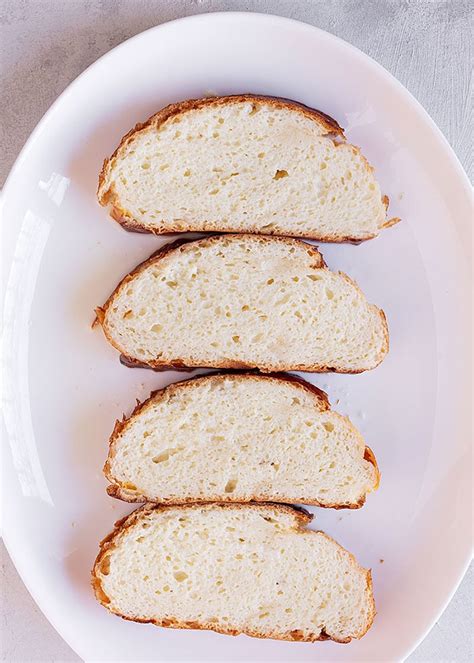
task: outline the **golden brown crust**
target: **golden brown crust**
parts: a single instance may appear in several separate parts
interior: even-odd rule
[[[385,229],[391,227],[399,223],[402,220],[398,217],[394,217],[392,218],[387,220],[381,227]]]
[[[171,617],[159,620],[150,620],[125,616],[117,613],[113,613],[127,621],[152,624],[159,627],[179,629],[208,630],[222,634],[232,636],[245,635],[256,638],[263,639],[272,639],[286,641],[313,642],[331,640],[340,644],[346,644],[350,642],[352,638],[344,639],[338,639],[329,637],[324,629],[318,634],[305,634],[300,630],[294,630],[283,633],[279,633],[275,632],[270,635],[263,634],[250,629],[242,631],[228,627],[219,626],[209,622],[185,621],[181,621]]]
[[[131,503],[138,503],[153,502],[159,504],[197,504],[210,502],[235,503],[243,502],[242,498],[234,498],[232,494],[226,495],[218,494],[205,496],[206,498],[191,496],[182,499],[172,498],[156,498],[146,497],[122,485],[111,472],[110,461],[115,455],[115,448],[120,436],[136,416],[145,412],[152,406],[158,402],[184,390],[191,389],[198,383],[209,382],[221,382],[229,378],[236,379],[253,380],[280,381],[290,383],[314,396],[317,409],[322,412],[330,411],[330,404],[326,393],[318,388],[299,377],[282,373],[277,373],[270,376],[263,375],[256,372],[242,372],[234,371],[214,373],[183,380],[151,393],[148,399],[141,403],[138,401],[128,418],[124,414],[121,420],[116,420],[114,428],[109,440],[109,447],[108,456],[103,468],[104,475],[110,483],[106,490],[109,496]],[[295,503],[337,509],[357,509],[362,507],[366,500],[366,494],[362,494],[357,501],[343,504],[319,501],[315,499],[302,496],[295,499],[284,496],[278,496],[277,501],[283,503]],[[374,490],[378,488],[380,476],[375,456],[369,447],[365,447],[364,459],[372,464],[375,468],[377,480]],[[249,498],[249,502],[268,502],[272,497],[253,494]]]
[[[180,233],[191,228],[182,228],[182,224],[170,222],[166,224],[166,228],[154,227],[146,227],[121,206],[112,183],[108,188],[106,184],[109,171],[114,166],[122,151],[135,137],[137,133],[159,127],[176,116],[206,106],[216,107],[245,102],[265,103],[274,107],[295,110],[324,127],[327,136],[333,136],[338,139],[337,145],[346,145],[344,131],[334,118],[322,112],[290,99],[262,95],[242,94],[219,97],[192,99],[172,104],[160,110],[143,123],[139,123],[124,136],[110,158],[104,160],[100,174],[97,195],[100,205],[108,207],[110,216],[126,230],[132,232],[149,233],[158,235]],[[320,235],[311,232],[299,231],[293,236],[302,238],[334,243],[359,243],[376,237],[379,231],[356,237],[337,233]],[[287,235],[285,232],[273,229],[267,229],[262,233],[262,228],[248,228],[250,232],[276,236]],[[367,160],[356,146],[349,146],[361,156],[368,170],[374,170]],[[401,220],[395,218],[386,221],[380,228],[387,228]],[[195,225],[194,231],[205,231],[205,219]],[[214,227],[213,230],[221,233],[234,232],[225,227]],[[383,196],[382,201],[387,211],[389,201],[388,196]]]
[[[127,355],[124,349],[108,332],[106,321],[107,311],[113,300],[135,276],[152,264],[156,263],[165,258],[170,252],[184,250],[190,243],[204,247],[212,243],[221,241],[224,237],[230,241],[234,239],[250,239],[260,242],[279,242],[291,247],[305,244],[305,249],[315,262],[312,266],[319,269],[327,268],[325,261],[317,248],[300,240],[286,237],[277,237],[259,236],[244,234],[229,234],[225,235],[213,234],[197,240],[179,239],[164,245],[122,279],[104,304],[95,309],[96,317],[92,326],[100,324],[109,343],[119,351],[121,363],[129,367],[149,368],[155,371],[176,370],[186,371],[190,369],[201,367],[224,369],[258,370],[263,373],[270,373],[286,371],[314,372],[319,373],[333,372],[351,374],[358,374],[370,369],[348,369],[339,367],[315,364],[262,365],[229,359],[224,359],[199,363],[188,357],[176,357],[165,359],[156,359],[143,362]],[[381,363],[388,351],[388,328],[384,312],[375,306],[371,305],[380,315],[384,331],[385,340],[378,362],[370,368],[374,368]],[[342,272],[338,273],[361,292],[362,292],[355,282]]]
[[[383,360],[388,353],[390,348],[389,340],[389,336],[388,325],[386,315],[383,309],[377,309],[380,315],[382,321],[384,332],[384,345],[381,351],[381,358],[377,365],[379,365]],[[373,307],[376,308],[378,307]]]
[[[142,368],[154,370],[156,372],[162,372],[172,370],[178,372],[190,373],[195,369],[191,367],[187,367],[181,360],[174,360],[174,363],[170,363],[168,364],[164,363],[157,367],[152,367],[140,361],[133,358],[128,357],[122,353],[119,358],[121,364],[129,368]]]
[[[273,374],[274,372],[295,371],[305,372],[324,373],[359,374],[372,369],[342,369],[324,365],[311,365],[311,367],[301,364],[297,365],[273,366],[256,366],[255,364],[247,363],[234,360],[225,360],[218,362],[206,362],[205,366],[195,364],[191,366],[182,359],[174,359],[170,361],[162,362],[157,361],[152,364],[146,364],[121,353],[119,360],[125,366],[132,368],[140,368],[152,370],[155,372],[162,372],[171,370],[181,372],[191,372],[197,368],[202,367],[221,370],[258,370],[264,374]],[[380,364],[376,364],[371,368],[375,368]],[[92,324],[95,325],[96,321]]]
[[[374,491],[378,489],[380,484],[381,475],[376,458],[374,453],[370,447],[366,446],[364,453],[364,460],[369,462],[373,465],[376,472],[376,481],[375,485],[373,489]]]
[[[277,511],[281,513],[291,513],[295,518],[295,531],[300,534],[312,536],[316,533],[341,546],[325,533],[308,530],[307,525],[312,521],[312,515],[303,509],[292,506],[272,503],[252,504],[236,504],[212,503],[198,505],[171,505],[167,506],[146,504],[115,523],[114,530],[99,543],[99,550],[91,574],[91,582],[97,601],[114,614],[128,621],[133,621],[141,623],[151,623],[157,626],[169,628],[210,630],[227,635],[237,635],[244,634],[256,638],[296,641],[315,642],[329,639],[342,644],[350,642],[352,638],[339,639],[329,636],[324,628],[319,634],[313,633],[305,634],[300,630],[293,630],[288,632],[264,634],[253,629],[240,630],[204,621],[181,621],[173,617],[168,617],[161,619],[144,619],[137,616],[126,616],[114,610],[111,606],[111,601],[103,589],[100,578],[100,569],[108,552],[113,550],[116,546],[116,540],[128,529],[135,525],[143,516],[155,510],[161,510],[181,508],[185,509],[194,508],[249,509]],[[366,569],[367,593],[371,603],[371,609],[366,626],[362,632],[355,634],[353,638],[360,639],[372,625],[376,613],[372,587],[371,571]],[[353,554],[345,551],[349,556],[353,565],[357,568],[361,568]]]

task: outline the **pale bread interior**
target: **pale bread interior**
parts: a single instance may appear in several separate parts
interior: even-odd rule
[[[367,493],[377,488],[378,473],[374,463],[364,459],[366,449],[363,438],[348,418],[330,410],[325,400],[297,382],[268,376],[231,375],[210,376],[179,383],[159,392],[124,424],[118,424],[119,432],[113,435],[106,467],[106,475],[120,491],[123,498],[135,501],[169,502],[208,501],[247,501],[251,500],[316,504],[331,506],[361,506]]]
[[[316,370],[361,371],[373,368],[382,360],[388,350],[386,322],[380,310],[369,304],[361,291],[345,275],[323,268],[320,254],[306,243],[296,240],[245,235],[214,236],[186,244],[151,262],[122,284],[106,305],[102,323],[108,339],[127,357],[152,365],[181,362],[189,366],[230,367],[258,367],[266,371],[289,370]]]
[[[271,505],[254,506],[236,505],[224,507],[215,505],[146,509],[114,536],[97,562],[94,571],[97,596],[110,610],[131,619],[150,620],[158,624],[239,632],[266,637],[315,640],[324,635],[343,641],[362,636],[370,625],[374,611],[369,575],[348,552],[323,534],[301,529],[296,515],[289,510]]]
[[[309,237],[325,240],[366,239],[377,235],[386,220],[386,209],[373,170],[356,147],[334,139],[325,122],[303,112],[299,106],[260,98],[241,101],[230,99],[222,104],[212,100],[202,106],[174,114],[162,123],[159,118],[133,134],[108,163],[98,195],[103,204],[109,203],[116,208],[115,214],[136,221],[142,228],[156,232],[179,231],[211,231],[250,232]]]

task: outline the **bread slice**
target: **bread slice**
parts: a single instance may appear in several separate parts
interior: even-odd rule
[[[112,612],[126,619],[174,628],[207,629],[230,635],[245,634],[256,637],[306,641],[329,639],[344,643],[363,636],[370,626],[375,614],[370,572],[359,565],[353,556],[325,534],[305,529],[312,516],[292,507],[271,504],[255,505],[208,504],[159,507],[148,505],[116,524],[116,528],[102,543],[91,576],[97,600]]]
[[[375,237],[381,229],[399,220],[385,218],[389,198],[382,196],[372,168],[357,147],[346,143],[343,132],[335,120],[320,112],[289,100],[249,95],[238,95],[186,101],[168,106],[127,134],[111,157],[105,160],[99,181],[98,198],[101,204],[108,207],[112,217],[128,229],[154,233],[197,231],[244,232],[305,237],[326,241],[360,241]]]
[[[156,392],[127,418],[117,421],[112,435],[104,472],[111,484],[107,489],[109,494],[131,502],[183,503],[216,501],[225,502],[265,501],[308,504],[338,508],[358,508],[364,504],[367,493],[378,488],[379,474],[373,454],[349,419],[331,410],[326,394],[308,383],[289,375],[230,374],[209,375],[180,382]]]
[[[376,367],[388,352],[388,330],[383,312],[368,303],[359,288],[346,275],[328,270],[318,249],[299,240],[249,235],[220,235],[189,242],[168,245],[125,277],[103,307],[96,309],[97,317],[109,342],[121,352],[128,361],[160,369],[170,367],[258,368],[265,372],[292,370],[325,372],[330,371],[355,373]]]

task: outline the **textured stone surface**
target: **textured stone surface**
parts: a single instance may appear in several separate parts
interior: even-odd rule
[[[470,36],[472,29],[473,3],[465,0],[87,0],[0,0],[1,41],[0,46],[0,81],[2,97],[0,172],[1,185],[22,146],[45,111],[70,82],[95,60],[120,42],[152,26],[183,16],[213,11],[231,10],[267,12],[298,19],[317,26],[346,40],[370,55],[399,79],[424,106],[447,137],[468,174],[472,173],[471,59]],[[59,663],[79,660],[44,618],[24,587],[2,545],[2,562],[0,630],[1,660],[12,662],[48,661]],[[473,573],[471,569],[445,612],[426,639],[409,658],[410,662],[430,663],[471,661],[473,657],[472,626]]]

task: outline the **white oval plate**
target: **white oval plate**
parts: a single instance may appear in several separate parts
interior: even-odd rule
[[[465,175],[450,148],[427,114],[397,81],[361,52],[331,35],[304,24],[272,16],[228,13],[197,16],[159,26],[133,38],[100,59],[66,90],[40,123],[18,160],[3,191],[6,246],[14,252],[5,295],[6,448],[4,455],[4,539],[15,563],[34,599],[71,647],[85,660],[156,661],[396,661],[408,654],[437,618],[464,572],[470,553],[469,379],[467,371],[469,351],[468,270],[470,191]],[[361,641],[345,646],[330,643],[310,644],[227,637],[208,632],[166,630],[119,620],[95,603],[88,579],[99,541],[130,507],[107,497],[101,469],[114,420],[154,389],[177,379],[179,374],[126,369],[98,330],[92,330],[93,307],[103,302],[120,278],[162,244],[163,238],[125,233],[94,200],[100,164],[130,127],[170,102],[209,93],[251,92],[288,97],[320,109],[336,118],[375,166],[383,189],[391,198],[390,214],[400,216],[404,222],[361,246],[322,246],[330,267],[346,271],[360,283],[370,300],[386,309],[391,333],[391,352],[379,369],[357,376],[310,376],[314,383],[326,389],[335,408],[353,418],[376,453],[383,475],[380,489],[359,512],[316,510],[315,527],[323,529],[356,554],[361,563],[372,568],[378,614],[373,627]]]

